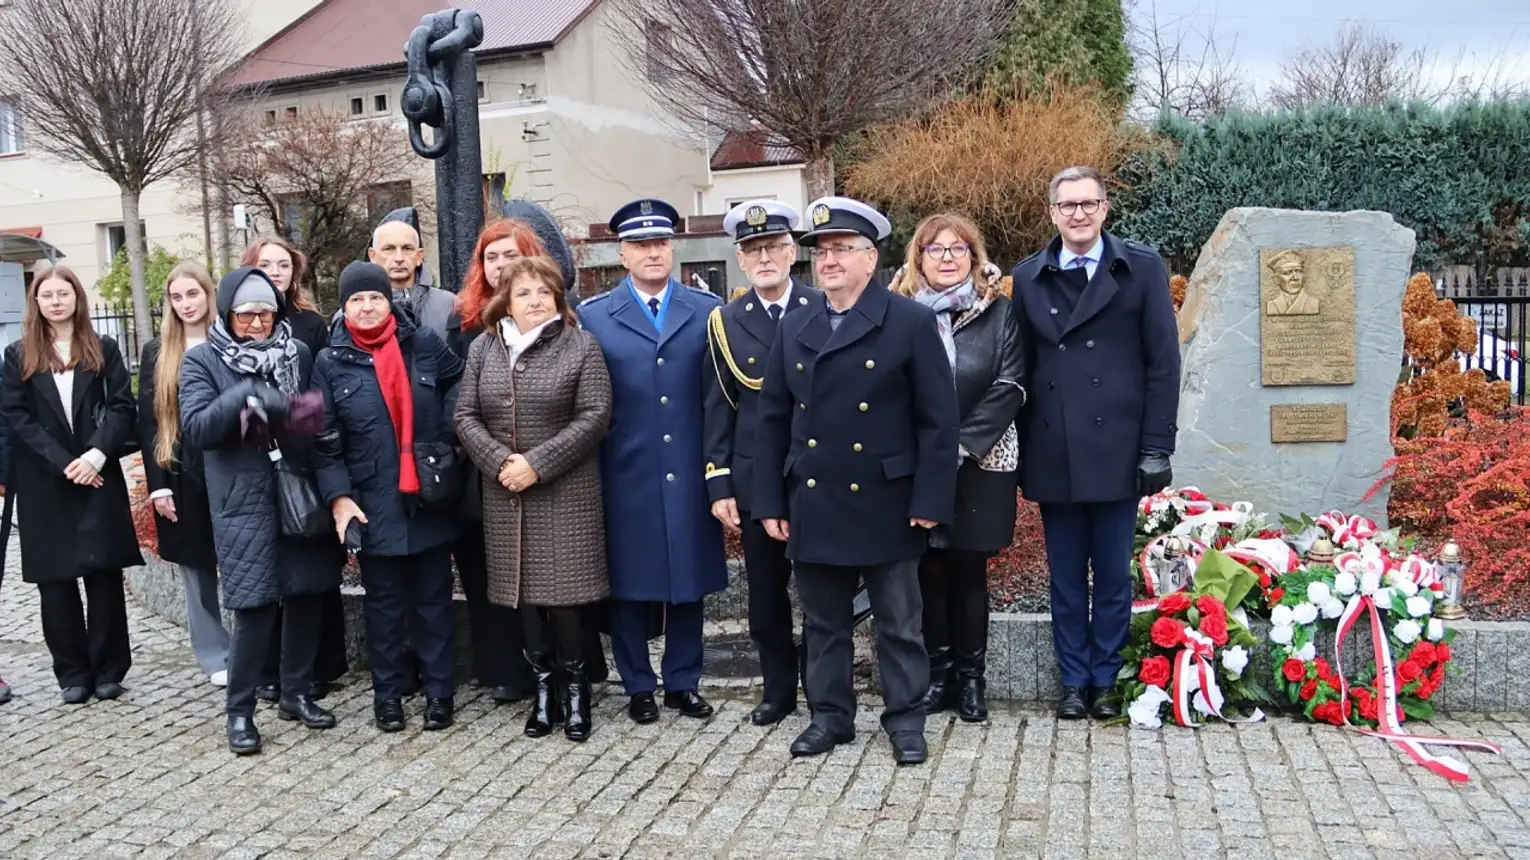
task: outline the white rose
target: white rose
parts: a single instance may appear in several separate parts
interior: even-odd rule
[[[1372,594],[1380,588],[1381,575],[1376,571],[1367,569],[1362,575],[1360,579],[1359,589],[1362,594]]]
[[[1232,675],[1236,677],[1241,676],[1249,661],[1249,656],[1247,650],[1241,646],[1235,646],[1227,647],[1221,654],[1221,662],[1224,668]]]
[[[1431,604],[1427,599],[1417,596],[1407,598],[1406,607],[1410,616],[1417,618],[1430,614],[1432,610]]]
[[[1307,589],[1307,597],[1310,602],[1315,605],[1321,605],[1327,602],[1331,597],[1331,592],[1329,587],[1326,583],[1319,581],[1315,581],[1310,583]]]
[[[1225,703],[1225,699],[1218,686],[1212,685],[1209,689],[1211,700],[1209,706],[1206,698],[1208,689],[1201,689],[1196,692],[1193,699],[1195,710],[1204,715],[1211,715],[1220,711]]]
[[[1414,596],[1419,590],[1417,584],[1407,575],[1398,572],[1393,574],[1391,578],[1391,587],[1408,598]]]
[[[1161,687],[1153,686],[1148,686],[1142,694],[1128,705],[1127,711],[1131,725],[1147,728],[1159,728],[1163,725],[1160,716],[1161,705],[1169,699],[1168,695]]]
[[[1274,607],[1271,612],[1271,621],[1274,626],[1288,626],[1292,624],[1293,618],[1293,613],[1290,607],[1282,604]]]
[[[1418,622],[1411,619],[1404,619],[1396,624],[1393,629],[1393,633],[1400,642],[1404,644],[1409,644],[1415,641],[1421,633],[1422,629]]]
[[[1302,625],[1308,625],[1313,623],[1317,619],[1318,613],[1317,607],[1310,603],[1304,602],[1297,605],[1293,610],[1293,617],[1295,622]]]
[[[1342,601],[1336,598],[1331,598],[1320,607],[1320,612],[1323,618],[1328,619],[1335,619],[1341,616],[1345,609],[1346,604]]]
[[[1388,587],[1383,587],[1378,589],[1371,595],[1373,600],[1381,610],[1390,610],[1393,601],[1394,590]]]
[[[1296,659],[1306,662],[1314,660],[1316,656],[1315,644],[1309,642],[1291,654]]]
[[[1277,625],[1272,627],[1269,636],[1270,640],[1275,643],[1281,645],[1289,645],[1293,639],[1294,633],[1294,628],[1288,625]]]
[[[1334,589],[1340,596],[1347,597],[1353,594],[1356,590],[1358,586],[1356,578],[1352,573],[1345,571],[1336,575],[1334,585]]]
[[[1443,621],[1437,618],[1431,618],[1428,623],[1427,628],[1427,637],[1430,641],[1437,642],[1444,638],[1445,633],[1445,629]]]

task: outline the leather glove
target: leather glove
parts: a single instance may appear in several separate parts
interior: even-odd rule
[[[291,405],[288,397],[275,388],[267,385],[255,385],[251,395],[259,404],[260,408],[264,411],[267,421],[273,423],[281,421],[287,417]]]
[[[1169,454],[1159,451],[1145,450],[1141,452],[1136,475],[1137,494],[1141,497],[1150,496],[1165,490],[1173,480]]]

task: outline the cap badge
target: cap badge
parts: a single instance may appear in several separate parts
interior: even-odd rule
[[[830,221],[832,214],[830,208],[825,204],[819,204],[813,208],[811,215],[812,222],[815,227],[821,226]]]
[[[639,205],[639,210],[641,214],[646,215],[652,214],[653,208],[652,202],[648,200],[642,200]]]
[[[767,212],[762,206],[753,206],[748,209],[745,214],[747,223],[751,226],[758,227],[764,225],[767,220]]]

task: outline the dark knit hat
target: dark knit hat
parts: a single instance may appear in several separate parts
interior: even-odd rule
[[[364,261],[357,261],[348,264],[342,272],[339,279],[339,301],[343,307],[350,297],[356,294],[366,292],[376,292],[391,300],[392,294],[391,282],[385,270],[379,265]]]

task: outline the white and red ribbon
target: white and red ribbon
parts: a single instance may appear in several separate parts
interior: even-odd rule
[[[1501,749],[1490,742],[1412,735],[1398,721],[1398,686],[1387,632],[1381,620],[1378,608],[1370,595],[1361,593],[1352,597],[1339,620],[1335,644],[1334,665],[1340,684],[1340,705],[1345,725],[1358,729],[1361,733],[1395,742],[1416,761],[1438,775],[1457,782],[1466,782],[1469,778],[1467,763],[1450,756],[1436,755],[1423,748],[1425,744],[1473,749],[1499,754]],[[1382,695],[1377,709],[1380,729],[1355,728],[1349,721],[1349,688],[1342,665],[1342,645],[1348,633],[1357,621],[1362,610],[1369,613],[1374,657]]]
[[[1139,565],[1142,575],[1147,599],[1134,601],[1132,605],[1132,613],[1138,613],[1156,609],[1160,599],[1164,596],[1160,591],[1157,575],[1150,563],[1153,557],[1153,551],[1158,548],[1174,535],[1166,534],[1151,539],[1144,547],[1138,558]],[[1192,538],[1182,538],[1188,546],[1187,555],[1192,573],[1207,550],[1206,545]],[[1179,589],[1184,590],[1189,588],[1194,576]],[[1161,551],[1157,557],[1163,557]]]
[[[1233,723],[1250,723],[1264,720],[1264,714],[1257,707],[1247,718],[1231,718],[1225,715],[1216,700],[1222,696],[1216,678],[1215,668],[1211,661],[1215,651],[1210,644],[1190,640],[1175,656],[1171,686],[1171,704],[1174,720],[1182,727],[1199,728],[1204,722],[1197,716],[1193,701],[1197,699],[1204,703],[1204,711],[1226,722]],[[1198,682],[1192,686],[1191,680]]]
[[[1329,531],[1336,546],[1342,547],[1352,543],[1358,543],[1375,537],[1380,530],[1374,521],[1360,515],[1348,515],[1336,510],[1319,515],[1314,522]]]
[[[1298,568],[1300,564],[1300,558],[1293,548],[1283,540],[1251,538],[1239,542],[1223,551],[1225,555],[1251,568],[1264,571],[1273,580]]]

